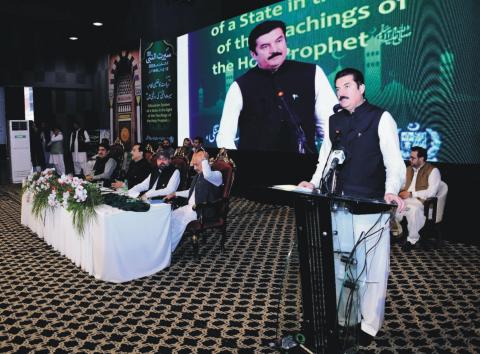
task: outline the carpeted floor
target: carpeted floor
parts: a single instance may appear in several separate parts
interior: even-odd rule
[[[194,259],[189,243],[185,242],[176,251],[170,268],[152,276],[121,284],[104,283],[89,276],[20,224],[19,189],[0,187],[0,352],[60,352],[231,353],[273,352],[267,344],[283,334],[300,330],[301,310],[297,259],[294,251],[289,263],[286,258],[295,235],[293,210],[285,206],[269,205],[234,197],[230,214],[229,236],[225,252],[221,254],[216,234],[206,240],[200,261]],[[480,287],[479,264],[480,252],[479,247],[448,243],[440,250],[415,250],[409,254],[404,254],[396,243],[392,246],[391,272],[384,326],[374,342],[362,351],[371,353],[480,353],[479,291]],[[278,312],[280,295],[282,299]]]

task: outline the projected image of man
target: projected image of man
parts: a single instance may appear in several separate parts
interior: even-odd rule
[[[286,25],[280,21],[265,21],[255,27],[250,33],[248,42],[251,55],[258,64],[234,81],[227,92],[217,139],[217,146],[229,149],[263,150],[270,151],[287,151],[303,153],[313,153],[317,151],[316,138],[322,136],[327,120],[333,112],[333,107],[338,101],[322,69],[318,65],[289,60],[286,60],[288,50],[286,38]],[[237,132],[239,137],[236,144]]]

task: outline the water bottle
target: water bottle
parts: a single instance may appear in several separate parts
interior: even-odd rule
[[[126,194],[128,193],[128,181],[129,180],[125,179],[124,180],[123,192]]]

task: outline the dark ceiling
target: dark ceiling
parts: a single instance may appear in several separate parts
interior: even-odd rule
[[[43,49],[72,50],[107,53],[112,50],[121,49],[138,42],[139,38],[152,39],[170,38],[211,24],[223,19],[238,15],[246,11],[265,6],[277,1],[254,0],[246,1],[212,0],[84,0],[77,1],[61,0],[6,0],[0,6],[0,34],[2,51],[6,50],[15,52],[16,48],[27,46],[36,51]],[[92,21],[104,22],[104,27],[93,27]],[[75,42],[69,41],[68,37],[74,35],[80,38]]]
[[[9,45],[14,48],[18,46],[31,46],[37,49],[41,47],[49,48],[53,46],[57,48],[72,44],[67,37],[76,36],[80,38],[74,45],[79,47],[92,49],[115,45],[122,38],[113,34],[122,29],[128,17],[128,9],[133,1],[125,0],[109,1],[99,0],[69,1],[47,0],[36,1],[32,0],[17,0],[9,2],[2,2],[0,9],[0,26],[2,39],[2,46]],[[91,23],[95,21],[104,22],[104,27],[94,27]]]

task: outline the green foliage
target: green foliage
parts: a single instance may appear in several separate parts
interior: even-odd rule
[[[22,186],[22,193],[30,192],[33,196],[32,205],[32,214],[37,218],[42,218],[47,208],[55,209],[61,207],[72,213],[72,217],[74,229],[83,237],[86,225],[91,222],[96,218],[96,214],[95,207],[103,203],[102,197],[100,191],[96,185],[76,177],[62,175],[60,178],[54,169],[46,169],[40,173],[36,172],[27,177]]]

